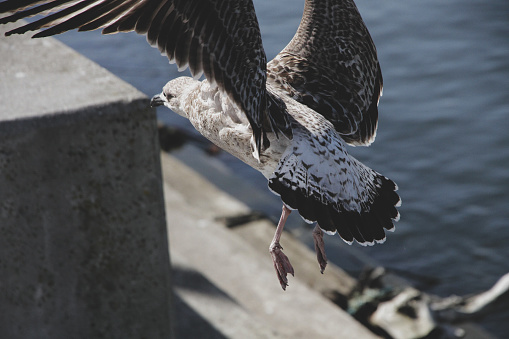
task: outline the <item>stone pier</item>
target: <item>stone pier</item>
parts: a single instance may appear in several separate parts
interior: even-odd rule
[[[171,338],[171,278],[155,111],[149,108],[148,99],[140,92],[54,39],[30,39],[28,35],[5,38],[3,33],[10,27],[0,26],[0,333],[2,338],[53,338]]]

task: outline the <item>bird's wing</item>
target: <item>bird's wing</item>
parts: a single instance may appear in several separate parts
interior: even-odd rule
[[[266,73],[266,56],[263,49],[259,27],[252,0],[223,1],[219,0],[8,0],[0,2],[0,13],[15,12],[8,16],[0,19],[1,24],[40,14],[46,15],[36,21],[10,31],[6,35],[36,30],[46,28],[33,37],[42,37],[54,35],[77,28],[83,32],[103,28],[103,34],[132,31],[146,35],[149,43],[155,46],[182,70],[188,66],[193,76],[199,77],[203,72],[211,84],[216,84],[224,92],[245,112],[252,127],[257,147],[259,152],[263,129],[263,125],[267,118]]]
[[[301,216],[308,222],[318,222],[320,228],[329,233],[337,233],[350,244],[354,240],[364,245],[385,241],[385,230],[394,230],[393,221],[399,219],[397,208],[401,201],[396,191],[397,187],[394,182],[362,164],[346,152],[346,147],[329,122],[322,118],[302,126],[298,122],[294,122],[292,145],[285,151],[276,169],[269,179],[269,188],[280,197],[289,208],[298,210]]]
[[[383,81],[375,46],[353,0],[306,0],[303,17],[297,32],[291,41],[268,65],[268,80],[283,89],[288,95],[319,113],[331,122],[346,142],[356,145],[369,145],[375,138],[378,119],[378,100],[382,93]]]

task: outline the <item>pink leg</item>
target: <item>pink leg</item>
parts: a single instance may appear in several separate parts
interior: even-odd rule
[[[289,261],[288,257],[282,252],[282,248],[279,242],[286,221],[291,212],[292,211],[283,205],[281,217],[279,222],[273,239],[270,245],[269,249],[278,278],[282,288],[285,290],[288,285],[288,281],[287,276],[288,273],[294,275],[294,270],[292,266]]]
[[[324,247],[323,235],[323,231],[320,228],[318,224],[317,223],[313,231],[313,235],[315,250],[322,275],[324,271],[327,264],[327,258]]]

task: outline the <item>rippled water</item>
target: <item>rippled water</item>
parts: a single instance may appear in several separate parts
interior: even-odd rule
[[[355,148],[350,151],[363,162],[397,182],[403,202],[401,209],[402,218],[384,245],[357,249],[383,265],[392,269],[438,279],[432,286],[416,281],[424,290],[441,295],[474,293],[490,288],[498,278],[509,271],[509,45],[509,2],[504,0],[386,0],[382,1],[358,0],[357,4],[371,32],[377,47],[384,77],[384,94],[380,102],[380,122],[376,141],[370,148]],[[64,42],[101,64],[148,95],[158,94],[166,81],[180,74],[140,37],[128,33],[106,38],[94,33],[70,33],[60,37]],[[304,0],[255,0],[268,59],[274,57],[293,36],[301,16]],[[482,324],[501,337],[509,333],[509,310],[485,318]],[[352,272],[359,269],[354,263],[342,256],[344,244],[336,238],[326,238],[331,259]],[[265,179],[231,157],[223,155],[225,162],[240,175],[263,187],[266,183]],[[174,115],[163,114],[162,118],[168,122],[189,128],[185,121]],[[277,217],[281,207],[275,203],[274,209],[265,211]]]

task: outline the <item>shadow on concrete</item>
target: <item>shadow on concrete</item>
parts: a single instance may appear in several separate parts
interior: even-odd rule
[[[175,321],[174,332],[175,338],[202,338],[223,339],[227,338],[185,303],[178,295],[174,295],[174,307],[176,311],[174,319]]]
[[[177,295],[174,295],[175,322],[174,333],[176,338],[202,338],[225,339],[228,338],[205,319]],[[232,303],[236,303],[231,297],[218,288],[205,277],[198,272],[184,268],[173,266],[173,281],[175,288],[191,290],[196,293],[206,295],[215,299],[226,299]]]

